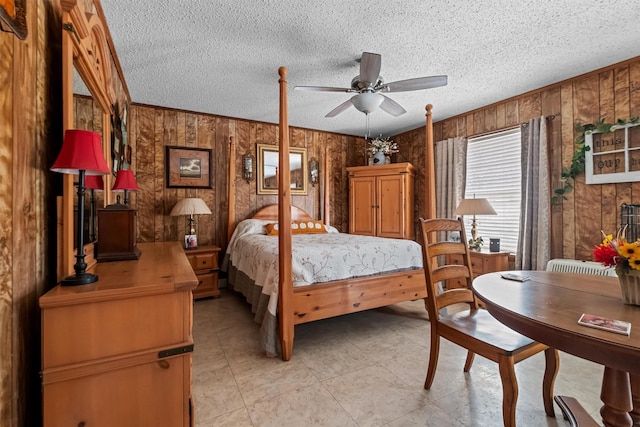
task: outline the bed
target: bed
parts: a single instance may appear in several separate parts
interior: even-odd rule
[[[291,204],[290,188],[285,183],[290,183],[289,160],[289,131],[288,120],[286,68],[282,66],[279,70],[280,98],[279,146],[278,204],[265,207],[254,214],[251,219],[265,224],[277,222],[280,228],[277,237],[277,285],[263,293],[262,283],[253,284],[255,278],[237,268],[235,254],[236,242],[230,240],[223,264],[229,275],[229,285],[245,295],[251,304],[257,321],[261,323],[261,344],[268,354],[280,353],[282,360],[290,360],[293,349],[295,325],[426,297],[424,271],[416,265],[393,268],[389,271],[378,271],[358,276],[307,284],[303,286],[294,286],[294,277],[300,276],[293,268],[293,241],[302,236],[292,236],[291,222],[314,221],[307,213]],[[430,105],[427,105],[427,116],[425,158],[426,196],[425,217],[435,217],[435,180],[433,166],[433,141]],[[235,224],[235,167],[229,167],[229,213],[228,235],[237,237],[239,227],[245,227],[244,223]],[[325,191],[323,200],[325,224],[329,228],[329,193]],[[230,148],[230,165],[236,165],[234,143],[231,137]],[[325,189],[329,188],[329,177],[324,173]],[[325,156],[325,171],[329,170],[329,156]],[[276,236],[268,236],[273,243]]]
[[[297,324],[414,299],[423,298],[425,293],[421,246],[412,240],[390,239],[341,233],[332,227],[313,220],[307,213],[296,207],[292,207],[294,222],[292,242],[293,323]],[[267,230],[277,227],[277,217],[266,213],[271,212],[277,213],[277,204],[259,210],[254,216],[239,223],[228,245],[223,262],[223,270],[227,271],[229,287],[243,294],[249,302],[256,321],[261,324],[260,342],[263,350],[270,356],[281,352],[276,318],[279,291],[278,282],[278,240],[276,236],[267,234]]]

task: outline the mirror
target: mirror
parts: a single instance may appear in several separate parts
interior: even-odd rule
[[[73,68],[73,94],[74,128],[84,130],[92,131],[100,133],[104,145],[108,140],[108,136],[103,134],[103,126],[102,121],[104,112],[99,104],[94,99],[86,84],[75,67]],[[84,230],[83,235],[85,244],[91,243],[96,241],[96,209],[104,205],[103,196],[104,184],[99,188],[90,188],[95,187],[98,182],[97,177],[91,177],[87,176],[85,183],[86,190],[84,202]],[[78,177],[74,175],[74,198],[73,202],[74,210],[74,235],[73,240],[75,249],[77,227],[76,227],[78,204],[77,195],[75,192]]]
[[[277,194],[277,170],[279,162],[279,156],[278,147],[274,145],[262,144],[257,144],[258,163],[257,172],[258,179],[257,194]],[[290,147],[290,154],[291,194],[296,195],[306,195],[308,182],[307,171],[307,152],[305,148]]]
[[[112,76],[110,49],[105,36],[108,32],[103,16],[92,11],[85,11],[85,2],[71,1],[62,1],[62,86],[63,130],[82,128],[98,132],[102,135],[103,155],[111,166],[111,153],[109,139],[104,135],[111,135],[110,110],[115,101],[115,94],[111,86]],[[73,274],[76,252],[74,234],[76,229],[75,224],[74,200],[77,193],[73,175],[63,175],[62,198],[58,222],[60,239],[58,262],[58,280]],[[91,108],[84,118],[79,116],[73,94],[76,86],[79,92],[86,89],[86,93],[90,94]],[[112,175],[105,175],[100,207],[111,203],[113,197],[111,193]],[[93,243],[84,244],[85,261],[89,270],[95,262],[93,247]]]

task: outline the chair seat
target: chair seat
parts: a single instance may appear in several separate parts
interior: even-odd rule
[[[472,312],[465,311],[446,316],[441,316],[439,320],[440,325],[460,332],[460,333],[470,336],[468,338],[488,344],[496,349],[500,349],[505,355],[512,355],[518,351],[529,346],[538,344],[537,342],[514,331],[498,321],[489,313],[485,309],[480,309]],[[447,339],[446,331],[442,331],[441,335]]]

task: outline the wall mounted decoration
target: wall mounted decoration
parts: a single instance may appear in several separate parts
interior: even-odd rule
[[[258,177],[257,194],[277,194],[277,171],[279,160],[278,147],[274,145],[262,144],[257,144],[258,160]],[[307,168],[307,153],[306,148],[290,147],[290,152],[291,194],[296,195],[307,195],[307,190],[308,177]]]
[[[167,146],[165,154],[166,180],[166,188],[212,188],[212,173],[211,169],[212,161],[212,149],[191,148],[174,146]]]
[[[26,12],[26,0],[0,0],[0,30],[14,32],[19,39],[24,40],[27,35]]]
[[[587,184],[599,184],[636,181],[640,181],[640,123],[625,123],[611,126],[607,133],[597,130],[585,131],[585,144],[587,148],[585,152],[585,175]]]
[[[244,180],[248,183],[255,178],[255,157],[248,150],[242,157],[242,176]]]

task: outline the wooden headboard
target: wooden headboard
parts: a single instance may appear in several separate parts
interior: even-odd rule
[[[271,220],[278,221],[278,207],[277,203],[272,205],[268,205],[258,210],[255,214],[251,216],[252,219],[256,219]],[[312,216],[302,209],[292,205],[291,208],[291,221],[308,221],[313,220]]]

